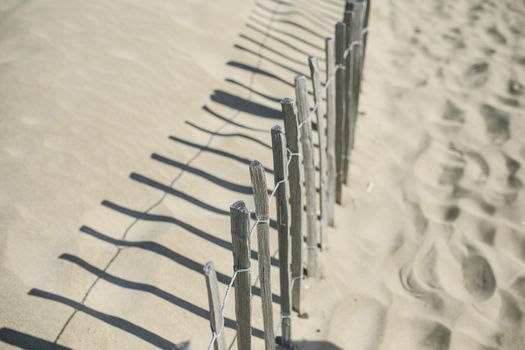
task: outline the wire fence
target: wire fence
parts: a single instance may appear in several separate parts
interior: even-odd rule
[[[217,332],[212,332],[212,338],[207,348],[208,350],[212,349],[213,346],[218,337],[221,335],[224,329],[225,312],[225,308],[227,304],[230,293],[233,287],[233,285],[239,273],[247,272],[251,272],[251,268],[246,269],[241,269],[235,270],[229,283],[226,290],[224,298],[220,310],[220,317],[222,321],[220,328]],[[270,220],[268,219],[261,219],[257,217],[256,222],[251,226],[250,233],[250,239],[256,231],[256,227],[261,223],[269,224]],[[289,180],[285,179],[277,183],[271,193],[268,198],[270,205],[279,187],[283,184]],[[297,278],[293,278],[291,284],[292,286],[290,290],[293,288],[293,284]],[[281,315],[281,320],[285,317],[290,317],[291,315]],[[258,275],[254,284],[256,285],[258,281]],[[275,256],[279,251],[279,249],[272,255]],[[276,326],[276,331],[279,329],[280,321],[277,328]],[[289,164],[289,161],[286,163]]]
[[[308,135],[311,131],[311,122],[312,116],[317,114],[324,104],[333,101],[338,108],[338,114],[333,108],[327,107],[327,114],[320,116],[328,121],[327,130],[318,130],[318,133],[326,133],[333,136],[329,129],[348,130],[343,140],[331,138],[324,144],[319,144],[320,153],[333,151],[336,141],[342,142],[353,145],[353,134],[357,117],[357,108],[363,65],[363,60],[368,32],[368,19],[370,0],[346,0],[345,21],[336,24],[336,50],[327,46],[325,61],[332,63],[331,74],[327,73],[324,84],[316,91],[314,70],[311,77],[314,82],[314,92],[326,97],[326,102],[321,98],[316,101],[312,108],[308,108],[308,100],[301,98],[301,88],[296,77],[297,114],[293,113],[296,132],[300,131],[301,142],[308,141],[310,146],[313,150],[312,139]],[[210,304],[210,309],[216,307],[220,321],[218,325],[212,326],[212,336],[207,349],[210,350],[214,348],[221,350],[219,339],[223,335],[225,326],[225,312],[231,292],[241,274],[252,272],[250,268],[235,268],[231,279],[228,285],[223,299],[219,306]],[[277,195],[281,186],[285,186],[293,181],[300,181],[300,177],[291,178],[289,168],[295,156],[299,162],[301,156],[312,158],[302,162],[305,167],[304,172],[308,171],[305,164],[309,161],[313,162],[313,155],[303,149],[295,152],[288,147],[289,136],[287,128],[285,133],[280,132],[286,138],[287,144],[284,148],[286,171],[286,177],[275,183],[273,189],[266,199],[268,207]],[[331,174],[336,182],[342,183],[341,175],[347,173],[342,169],[343,161],[349,157],[350,146],[345,150],[340,146],[335,158],[339,161],[338,172]],[[280,266],[280,269],[286,269],[289,285],[287,292],[289,297],[297,284],[304,278],[303,272],[304,264],[301,259],[300,274],[291,277],[287,266]],[[269,225],[270,220],[268,215],[258,215],[256,211],[255,222],[249,229],[248,236],[248,246],[259,225]],[[281,329],[284,320],[291,320],[292,313],[281,309],[279,320],[273,331],[274,335]],[[307,240],[306,250],[309,256],[307,267],[310,268],[310,254],[317,251],[317,241]],[[337,36],[337,25],[345,30],[346,37]],[[315,196],[308,184],[304,184],[304,189],[307,195]],[[326,219],[325,208],[321,208],[321,222]],[[232,347],[239,335],[237,331],[228,349]],[[275,349],[275,344],[269,344],[267,340],[265,349]],[[349,70],[344,78],[337,72],[341,70]],[[340,44],[345,46],[344,51],[337,53],[337,48]],[[290,198],[287,205],[292,206],[295,198]],[[280,252],[280,247],[272,254],[273,258]],[[335,84],[335,94],[328,89]],[[302,119],[300,113],[306,109],[307,113]],[[260,280],[260,273],[255,280],[254,287]],[[325,163],[320,172],[327,172]],[[335,54],[335,61],[329,58],[331,54]],[[335,189],[327,189],[327,191],[337,191],[337,185]],[[292,141],[298,142],[299,135]],[[344,79],[340,84],[336,84],[340,79]],[[283,108],[284,118],[288,118]],[[254,296],[250,293],[250,300]],[[312,203],[307,201],[307,206]],[[265,332],[271,331],[265,328]]]

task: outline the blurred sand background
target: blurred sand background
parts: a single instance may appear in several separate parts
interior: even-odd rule
[[[308,73],[307,54],[323,56],[324,37],[333,35],[333,24],[341,19],[345,1],[327,0],[217,0],[149,1],[7,0],[0,2],[0,154],[1,170],[0,348],[169,349],[190,341],[193,349],[206,349],[210,336],[202,264],[214,260],[223,294],[232,272],[228,206],[241,198],[252,208],[248,164],[253,158],[272,168],[269,128],[281,122],[279,100],[293,95],[293,76]],[[301,349],[477,349],[525,349],[525,219],[523,194],[525,150],[524,92],[525,70],[525,5],[522,1],[436,0],[423,2],[375,0],[372,7],[360,120],[344,205],[337,207],[336,228],[329,231],[329,249],[321,255],[321,278],[304,282],[306,319],[292,318],[292,336]],[[262,349],[260,299],[253,298],[255,349]],[[234,337],[234,310],[231,302],[227,310],[227,340]],[[278,268],[273,268],[273,291],[278,295]],[[276,232],[272,230],[272,251],[277,250]]]

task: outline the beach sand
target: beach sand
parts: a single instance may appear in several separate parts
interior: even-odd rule
[[[190,342],[193,349],[206,349],[211,338],[202,265],[212,259],[219,274],[219,289],[223,296],[232,273],[229,205],[243,199],[253,211],[248,163],[255,158],[271,169],[270,127],[282,123],[279,102],[282,97],[294,97],[293,79],[296,74],[308,75],[307,55],[324,56],[324,37],[333,35],[333,24],[342,18],[343,0],[173,1],[12,1],[0,4],[0,169],[4,184],[0,196],[1,213],[0,274],[0,347],[100,349],[174,348]],[[304,280],[304,309],[309,318],[292,317],[292,337],[300,349],[383,349],[387,350],[436,349],[525,349],[525,223],[523,194],[525,147],[524,95],[525,67],[524,5],[518,1],[445,0],[420,2],[375,0],[372,7],[357,136],[343,206],[336,206],[336,226],[328,231],[328,249],[320,254],[320,277]],[[263,349],[260,297],[253,297],[254,349]],[[226,309],[226,343],[234,340],[234,304],[231,298]],[[279,294],[278,267],[272,267],[272,292]],[[271,252],[277,249],[276,230],[271,230]],[[274,319],[278,320],[279,304],[274,302]],[[274,177],[267,171],[270,188]]]

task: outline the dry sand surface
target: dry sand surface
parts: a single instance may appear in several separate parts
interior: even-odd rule
[[[334,23],[342,17],[344,0],[147,1],[7,0],[0,2],[0,145],[1,179],[0,348],[55,349],[109,349],[180,348],[189,340],[193,349],[205,349],[211,337],[202,265],[213,259],[219,274],[220,290],[223,294],[232,274],[228,206],[242,199],[253,209],[247,163],[256,158],[271,169],[270,127],[281,122],[279,99],[293,96],[293,76],[308,73],[307,54],[322,56],[324,37],[332,35]],[[360,118],[344,205],[336,208],[336,228],[329,231],[329,249],[321,255],[321,278],[304,282],[304,307],[309,319],[292,318],[292,336],[300,349],[380,349],[391,350],[434,349],[525,350],[525,199],[522,195],[525,123],[525,4],[520,0],[374,0],[372,8]],[[253,298],[254,348],[263,349],[260,298]],[[233,301],[226,308],[226,338],[231,342],[235,333]],[[273,293],[279,293],[278,268],[272,267]],[[272,252],[277,248],[276,232],[272,229]],[[280,308],[274,303],[275,319]]]

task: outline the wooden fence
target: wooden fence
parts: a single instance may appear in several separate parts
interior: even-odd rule
[[[250,213],[244,202],[240,201],[231,205],[230,209],[234,272],[221,304],[214,264],[210,260],[204,268],[209,303],[212,338],[207,349],[223,350],[227,349],[224,333],[224,313],[231,291],[235,289],[235,309],[237,328],[236,342],[238,350],[250,350],[252,330],[251,319],[252,279],[250,242],[253,235],[257,234],[258,277],[261,293],[265,349],[272,350],[276,348],[275,333],[280,330],[279,345],[286,348],[292,348],[291,319],[292,310],[301,314],[301,284],[304,277],[316,278],[318,252],[328,246],[327,227],[335,225],[334,214],[335,203],[342,204],[342,185],[347,185],[351,154],[355,141],[360,89],[366,45],[370,0],[347,0],[342,21],[335,24],[335,39],[325,38],[326,81],[321,82],[318,57],[308,57],[313,93],[313,108],[309,104],[309,96],[306,76],[295,76],[295,102],[289,98],[282,99],[281,105],[284,122],[284,133],[280,126],[274,126],[271,130],[275,187],[269,196],[263,164],[255,160],[249,165],[255,205],[256,222],[250,226]],[[270,202],[276,198],[280,294],[280,316],[278,324],[274,326],[273,317],[270,270],[271,255],[269,245]],[[319,181],[316,181],[312,125],[314,115],[317,129]],[[303,276],[303,208],[306,208],[306,276]]]

